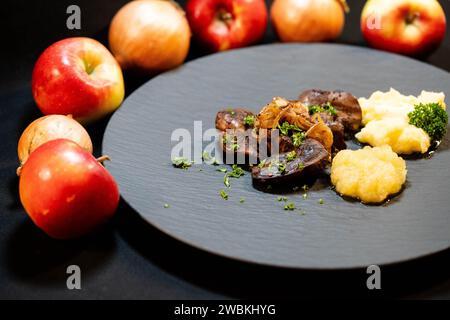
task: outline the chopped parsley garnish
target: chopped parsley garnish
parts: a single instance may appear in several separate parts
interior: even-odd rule
[[[277,167],[278,167],[278,171],[282,174],[286,173],[286,164],[284,163],[279,163]]]
[[[292,125],[288,122],[286,121],[282,123],[284,124],[278,125],[278,129],[279,129],[281,135],[287,136],[289,135],[289,131],[295,131],[300,132],[302,131],[299,127],[295,125]]]
[[[183,157],[174,157],[172,160],[172,162],[173,166],[179,168],[187,170],[192,164],[193,162]]]
[[[234,151],[237,151],[239,149],[240,145],[236,143],[234,143],[231,145],[231,149]]]
[[[164,208],[170,208],[170,205],[167,203],[165,203],[164,206]]]
[[[301,196],[304,197],[302,198],[306,200],[308,196],[308,195],[309,194],[305,193]]]
[[[447,112],[443,109],[439,103],[433,103],[423,104],[421,103],[416,105],[414,111],[408,113],[409,120],[409,124],[413,125],[424,130],[430,137],[434,141],[440,141],[446,133],[447,129],[448,120],[448,116]]]
[[[258,165],[259,168],[263,168],[265,166],[266,160],[267,159],[263,159]]]
[[[337,112],[334,106],[329,102],[325,103],[327,104],[321,105],[313,105],[308,107],[309,111],[309,114],[312,115],[316,113],[323,113],[321,112],[327,113],[333,116],[337,115]]]
[[[296,207],[294,203],[292,202],[287,203],[284,207],[284,210],[287,210],[292,211],[296,209]]]
[[[299,163],[298,164],[298,169],[300,170],[304,169],[305,165],[301,162]]]
[[[225,186],[228,188],[230,187],[229,176],[230,175],[226,174],[225,173],[223,181]]]
[[[239,201],[240,203],[244,203],[245,202],[245,198],[243,197],[241,197]]]
[[[229,197],[227,193],[222,189],[219,193],[220,195],[224,200],[228,200],[228,196]]]
[[[202,153],[202,157],[204,161],[208,161],[211,160],[211,157],[208,152],[205,151]]]
[[[284,202],[287,201],[287,197],[283,196],[279,196],[277,199],[279,202],[284,201]]]
[[[232,171],[227,174],[230,176],[236,178],[238,178],[244,175],[245,175],[245,171],[242,168],[235,164],[233,164],[232,167]]]
[[[244,117],[244,124],[249,127],[253,126],[255,121],[255,116],[252,115],[248,115]]]
[[[318,202],[318,203],[322,205],[323,203],[324,205],[324,201],[321,197]]]
[[[306,137],[306,136],[305,132],[297,132],[292,135],[292,140],[293,144],[295,147],[299,147],[304,141]]]
[[[230,187],[230,185],[229,178],[231,177],[235,178],[239,178],[244,175],[245,175],[245,171],[242,168],[235,164],[233,164],[232,167],[232,171],[228,172],[227,171],[225,168],[221,168],[217,170],[224,173],[225,173],[224,178],[224,184],[226,187]]]
[[[226,133],[225,133],[222,138],[222,142],[223,144],[227,144],[228,142],[228,137]]]
[[[288,162],[293,161],[296,157],[296,151],[294,150],[292,151],[288,153],[287,153],[286,157],[286,161]]]

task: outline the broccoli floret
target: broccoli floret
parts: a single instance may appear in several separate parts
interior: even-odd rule
[[[434,141],[438,141],[442,139],[445,134],[447,130],[448,119],[448,115],[446,111],[441,107],[439,103],[433,103],[423,104],[421,103],[416,105],[414,111],[408,113],[409,123],[419,128],[422,128],[430,137]]]

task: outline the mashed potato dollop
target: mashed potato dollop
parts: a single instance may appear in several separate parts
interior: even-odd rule
[[[395,153],[392,150],[390,146],[385,145],[381,147],[371,147],[367,146],[359,150],[342,150],[333,159],[331,170],[331,182],[340,194],[359,199],[365,203],[378,203],[384,201],[388,196],[399,192],[405,182],[407,173],[405,161]]]
[[[362,111],[362,122],[365,126],[359,133],[355,135],[360,142],[369,144],[375,146],[389,145],[394,152],[401,154],[409,154],[417,152],[424,153],[429,149],[431,140],[427,133],[422,129],[409,124],[408,113],[414,110],[415,105],[421,103],[439,103],[445,110],[445,94],[439,93],[424,91],[417,97],[411,95],[407,96],[391,88],[389,92],[383,92],[379,91],[375,92],[368,98],[360,98],[359,101]]]

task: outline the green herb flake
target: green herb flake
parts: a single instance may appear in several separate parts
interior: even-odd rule
[[[227,200],[228,200],[229,197],[227,193],[222,189],[219,193],[222,198],[222,199]]]
[[[166,208],[170,208],[170,205],[167,203],[165,203],[163,207]]]
[[[306,138],[306,136],[305,132],[297,132],[292,135],[292,142],[295,147],[299,147],[303,143]]]
[[[242,168],[235,164],[233,164],[232,167],[232,171],[228,173],[231,177],[238,178],[244,175],[245,175],[245,171]]]
[[[245,201],[245,198],[244,197],[240,197],[240,198],[239,202],[242,203],[246,202]]]
[[[302,198],[306,200],[308,196],[308,195],[309,194],[305,193],[301,196],[304,197]]]
[[[279,196],[277,199],[277,201],[281,202],[282,201],[286,202],[287,201],[287,197],[283,196]]]
[[[295,125],[291,125],[289,122],[285,121],[280,125],[278,125],[278,128],[281,135],[287,136],[289,135],[289,131],[293,131],[302,132],[302,131],[299,127]]]
[[[228,142],[228,136],[225,132],[225,134],[223,134],[222,138],[222,142],[223,144],[227,144]]]
[[[298,169],[301,170],[305,168],[305,165],[301,162],[299,162],[298,165]]]
[[[255,116],[251,115],[248,115],[244,117],[244,124],[249,127],[252,127],[254,124],[255,120]]]
[[[211,157],[208,152],[205,151],[202,153],[202,157],[204,161],[208,161],[211,160]]]
[[[294,150],[292,151],[288,153],[287,153],[286,157],[286,161],[288,162],[293,161],[296,157],[296,151]]]
[[[227,169],[225,168],[219,168],[215,171],[223,172],[221,173],[226,173],[227,171]]]
[[[294,203],[292,202],[287,203],[284,207],[284,210],[287,210],[292,211],[296,209],[296,207]]]
[[[324,204],[324,201],[321,197],[318,202],[320,205]]]
[[[228,188],[230,187],[229,176],[230,175],[226,174],[225,173],[223,181],[224,185]]]
[[[266,163],[266,159],[263,159],[258,165],[258,166],[260,169],[264,167]]]
[[[278,167],[278,171],[282,174],[286,173],[286,164],[284,163],[279,163],[277,167]]]
[[[174,167],[184,169],[186,170],[191,166],[193,162],[183,157],[175,157],[172,159],[172,163]]]
[[[337,112],[335,108],[331,103],[332,102],[327,102],[326,104],[322,105],[313,105],[308,107],[309,111],[309,114],[312,115],[316,113],[327,113],[333,116],[337,115]]]
[[[231,149],[234,151],[237,151],[240,147],[240,145],[236,143],[234,143],[231,145]]]

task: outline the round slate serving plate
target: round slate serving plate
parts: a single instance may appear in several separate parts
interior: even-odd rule
[[[326,181],[318,181],[304,200],[301,191],[287,195],[302,211],[283,211],[284,203],[277,201],[277,194],[258,191],[252,187],[250,174],[231,180],[228,200],[223,200],[218,193],[223,188],[223,174],[217,171],[217,167],[205,164],[195,165],[188,170],[175,169],[171,165],[170,156],[172,147],[171,134],[176,128],[186,128],[193,134],[195,121],[202,121],[204,130],[213,127],[216,113],[221,107],[244,106],[256,112],[275,95],[296,98],[300,91],[311,88],[347,90],[358,96],[367,96],[377,90],[388,90],[391,86],[406,94],[419,94],[421,90],[450,92],[450,74],[433,67],[404,57],[361,48],[334,44],[292,45],[275,44],[225,52],[193,61],[176,70],[158,76],[135,91],[114,115],[108,125],[103,142],[103,151],[113,159],[106,166],[118,181],[123,198],[150,224],[179,240],[212,253],[244,261],[274,266],[315,269],[353,268],[401,262],[450,248],[450,154],[448,137],[431,159],[407,160],[408,175],[405,190],[386,205],[369,206],[343,199],[328,187]],[[240,203],[240,197],[245,197],[245,203]],[[318,204],[320,198],[324,203]]]

